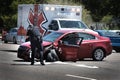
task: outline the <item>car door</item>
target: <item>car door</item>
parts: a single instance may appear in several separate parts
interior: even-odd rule
[[[7,34],[6,39],[7,37],[7,41],[11,41],[11,33],[13,29],[11,29]]]
[[[82,58],[80,59],[84,58],[88,58],[92,56],[91,52],[92,53],[93,52],[94,42],[96,42],[96,37],[90,34],[86,33],[81,33],[80,31],[79,36],[79,37],[83,37],[83,40],[78,52],[79,52],[78,55],[79,59]]]
[[[63,60],[76,61],[78,58],[78,52],[80,45],[82,41],[82,38],[74,37],[77,35],[73,33],[66,35],[65,37],[60,40],[63,42],[59,43],[59,48],[61,52],[61,59]],[[78,41],[79,41],[79,42],[78,43]]]
[[[78,53],[79,51],[78,56],[80,58],[87,58],[88,56],[88,58],[93,55],[91,55],[92,50],[92,46],[93,46],[91,42],[87,40],[83,40],[82,45],[81,43],[81,48],[80,46]]]
[[[13,30],[12,28],[8,34],[8,40],[13,42],[13,38],[17,39],[16,38],[17,34],[17,29],[13,28]]]
[[[52,21],[49,26],[49,30],[52,30],[57,31],[59,28],[58,22],[56,20],[52,20]]]
[[[12,40],[12,43],[14,38],[16,41],[17,37],[17,29],[16,28],[14,29],[13,30],[11,34],[11,42]]]

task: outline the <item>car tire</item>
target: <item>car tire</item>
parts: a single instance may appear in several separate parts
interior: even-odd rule
[[[59,58],[55,50],[53,49],[47,54],[46,61],[48,62],[52,62],[59,61]]]
[[[116,52],[120,52],[120,48],[116,48],[114,49]]]
[[[94,49],[93,56],[93,60],[98,61],[102,61],[104,58],[105,53],[103,49],[99,48],[95,50]]]
[[[17,44],[16,38],[14,36],[13,41],[14,42],[12,43]]]
[[[6,38],[5,36],[4,43],[8,43],[7,39]]]
[[[116,53],[120,52],[120,49],[118,49],[114,51],[118,52]]]

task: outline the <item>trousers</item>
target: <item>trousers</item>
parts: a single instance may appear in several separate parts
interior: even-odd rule
[[[34,60],[36,52],[36,47],[38,50],[39,55],[40,53],[40,62],[43,62],[43,48],[42,44],[40,40],[32,40],[31,43],[31,48],[32,52],[31,57],[31,63],[34,64]]]

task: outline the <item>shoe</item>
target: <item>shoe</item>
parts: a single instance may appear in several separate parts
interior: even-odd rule
[[[31,62],[31,65],[34,65],[34,62]]]
[[[41,65],[45,65],[44,62],[41,62]]]

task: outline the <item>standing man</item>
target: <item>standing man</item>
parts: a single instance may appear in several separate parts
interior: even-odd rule
[[[34,60],[36,52],[35,49],[36,51],[36,47],[37,48],[40,55],[40,61],[41,65],[45,65],[43,61],[43,51],[42,40],[42,36],[38,27],[36,26],[32,27],[34,26],[30,25],[28,26],[27,35],[29,36],[31,44],[31,48],[32,52],[31,57],[31,65],[34,65]]]

